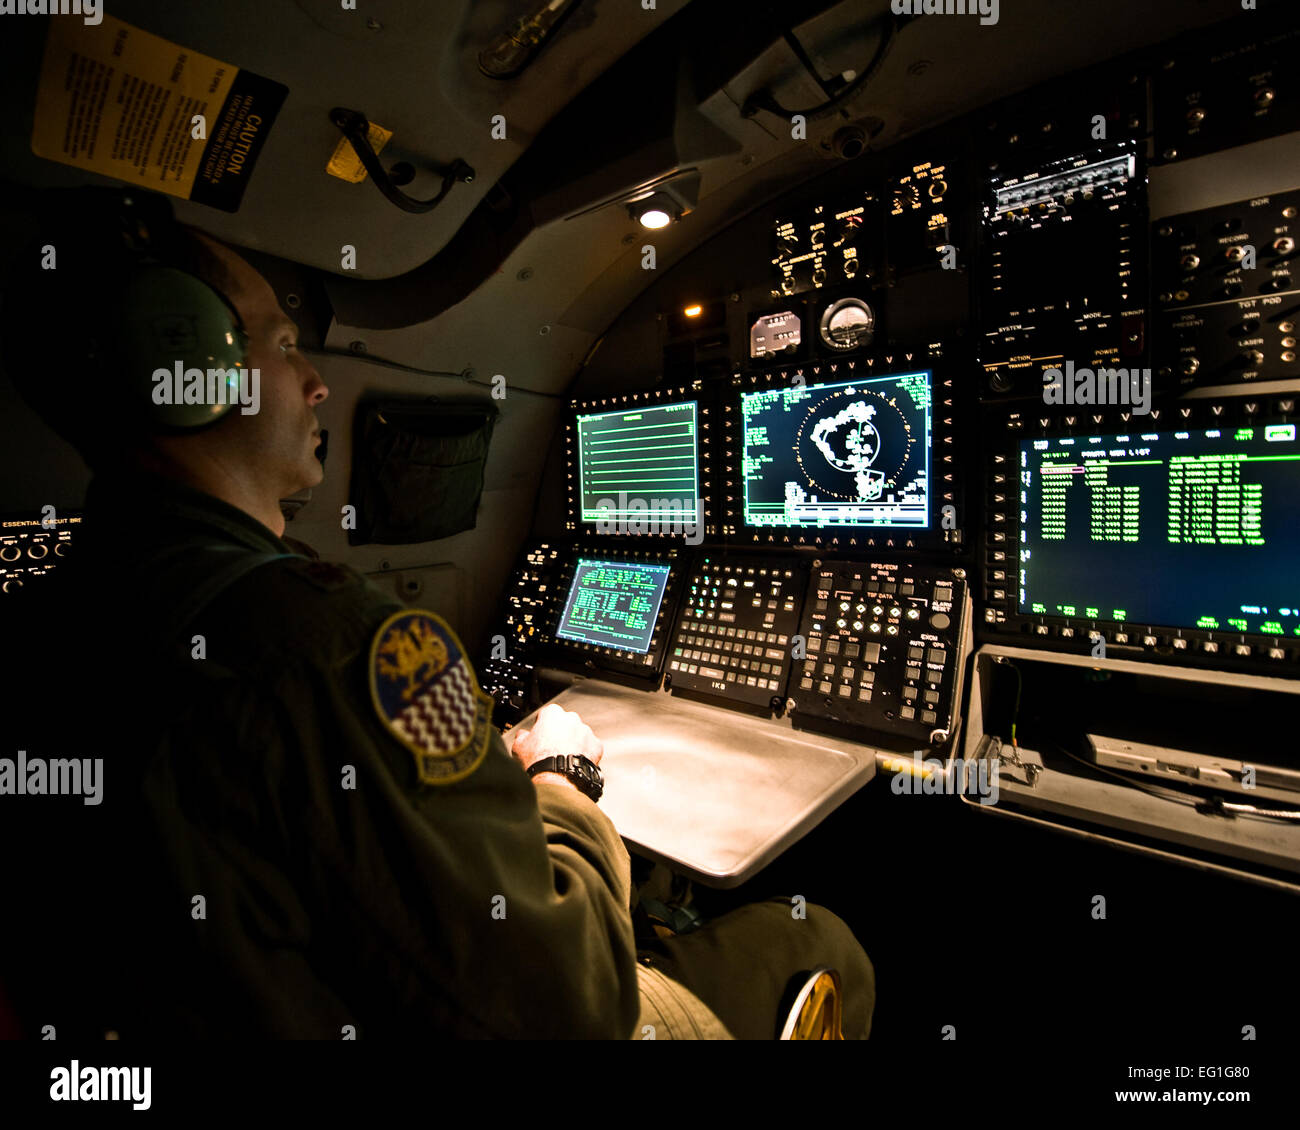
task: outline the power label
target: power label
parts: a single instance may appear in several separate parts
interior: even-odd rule
[[[40,77],[31,148],[40,157],[231,212],[237,212],[255,163],[288,92],[285,86],[167,41],[105,14],[99,26],[68,20],[51,21]]]

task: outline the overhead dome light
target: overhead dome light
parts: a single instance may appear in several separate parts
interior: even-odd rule
[[[580,210],[568,214],[564,219],[571,220],[608,208],[616,207],[627,212],[628,217],[646,229],[659,230],[690,215],[697,206],[701,179],[698,169],[691,167],[656,178],[652,181],[626,189]]]
[[[666,210],[657,206],[651,206],[640,212],[637,218],[641,225],[649,229],[660,229],[669,225],[673,218]]]

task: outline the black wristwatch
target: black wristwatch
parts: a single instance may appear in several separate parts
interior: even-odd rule
[[[597,765],[587,758],[579,755],[557,755],[544,758],[532,764],[527,771],[530,777],[542,772],[556,772],[563,775],[593,801],[598,801],[603,793],[603,777]]]

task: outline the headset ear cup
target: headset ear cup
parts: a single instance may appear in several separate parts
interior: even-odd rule
[[[222,418],[238,401],[241,374],[247,354],[248,339],[233,312],[216,290],[195,276],[177,268],[152,264],[139,267],[130,276],[124,297],[121,369],[128,375],[124,395],[139,403],[128,408],[130,415],[148,420],[158,428],[192,429],[206,426]]]

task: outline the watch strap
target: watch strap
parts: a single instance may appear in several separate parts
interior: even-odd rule
[[[548,756],[537,761],[528,767],[527,772],[530,777],[543,772],[556,772],[564,776],[582,792],[595,802],[603,792],[603,780],[598,767],[589,759],[576,755],[567,754]]]

